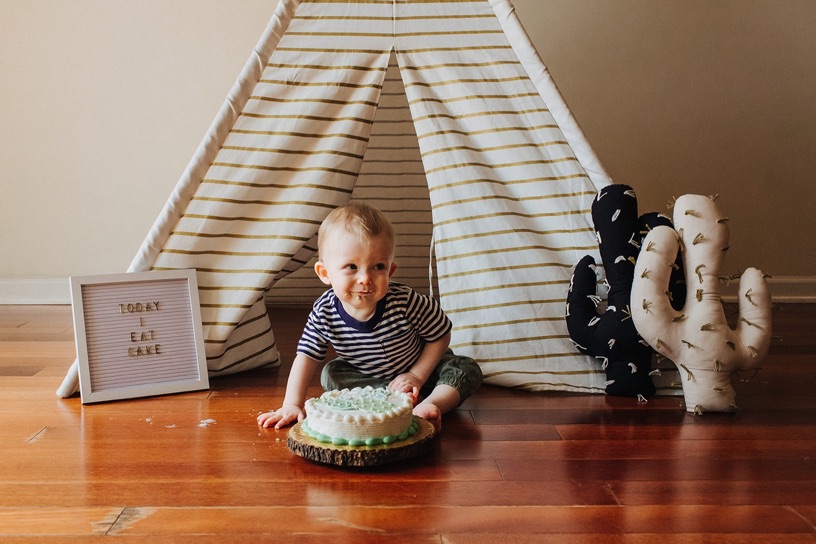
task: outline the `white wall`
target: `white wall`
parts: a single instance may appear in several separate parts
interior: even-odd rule
[[[0,274],[11,297],[18,295],[10,286],[25,279],[63,279],[67,295],[67,276],[125,271],[261,34],[277,2],[266,0],[72,0],[64,3],[47,0],[0,0],[0,166],[1,200]],[[45,282],[25,282],[35,288]]]
[[[70,0],[0,0],[0,302],[67,302],[67,276],[125,271],[272,14],[276,0]],[[719,194],[721,207],[731,219],[732,247],[724,274],[755,265],[774,275],[774,295],[816,296],[816,259],[807,258],[815,222],[810,208],[816,199],[816,102],[812,97],[816,84],[816,5],[810,0],[615,0],[514,0],[517,11],[564,96],[613,179],[637,188],[642,211],[663,210],[671,197],[686,193]]]

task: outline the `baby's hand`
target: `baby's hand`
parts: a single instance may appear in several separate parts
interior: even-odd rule
[[[404,392],[410,394],[414,399],[415,404],[420,390],[423,384],[419,378],[410,372],[397,375],[389,384],[389,388],[398,391]]]
[[[274,427],[276,429],[280,429],[297,421],[301,421],[305,418],[305,414],[299,406],[291,405],[285,405],[279,409],[259,415],[257,419],[258,425],[264,428]]]

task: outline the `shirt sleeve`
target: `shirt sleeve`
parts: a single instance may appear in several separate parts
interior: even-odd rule
[[[442,309],[440,305],[435,299],[418,293],[412,289],[409,289],[406,310],[406,314],[408,319],[425,342],[433,342],[439,340],[451,331],[452,327],[452,323]]]
[[[305,326],[297,347],[297,352],[305,355],[317,361],[323,361],[327,354],[329,341],[325,335],[321,332],[322,328],[321,307],[322,297],[316,303],[309,315]]]

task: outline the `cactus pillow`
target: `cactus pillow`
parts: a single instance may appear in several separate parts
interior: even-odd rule
[[[755,268],[748,268],[739,279],[739,315],[735,330],[729,327],[723,309],[719,288],[721,266],[729,243],[728,221],[720,211],[713,198],[697,195],[684,195],[676,200],[673,217],[676,230],[663,226],[653,229],[645,238],[635,268],[631,297],[632,317],[639,332],[657,351],[674,362],[680,372],[686,408],[688,412],[727,412],[736,410],[735,392],[731,382],[733,373],[757,369],[768,351],[771,337],[771,302],[769,289],[763,274]],[[675,311],[665,293],[678,247],[682,253],[687,285],[687,296],[682,308]]]
[[[613,184],[602,188],[592,205],[592,215],[600,250],[608,293],[604,310],[602,297],[598,294],[597,264],[590,254],[582,258],[575,268],[567,297],[566,322],[570,336],[579,351],[598,358],[606,374],[606,392],[611,395],[647,398],[656,392],[650,375],[653,350],[639,335],[631,318],[629,304],[635,264],[643,236],[652,228],[659,225],[671,226],[670,218],[653,213],[638,216],[636,194],[629,185]]]

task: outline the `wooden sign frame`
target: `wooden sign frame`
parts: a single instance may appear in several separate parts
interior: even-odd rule
[[[70,278],[81,397],[82,404],[208,389],[209,385],[195,270],[172,270],[75,277]]]

